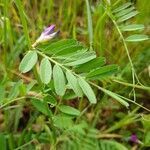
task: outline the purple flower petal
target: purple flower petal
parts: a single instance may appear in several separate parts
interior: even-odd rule
[[[51,25],[45,29],[42,33],[44,36],[48,35],[54,32],[55,25]]]
[[[55,25],[51,25],[45,29],[41,34],[40,36],[33,45],[34,48],[37,44],[48,41],[56,37],[60,31],[59,30],[55,32],[54,33]]]
[[[130,141],[136,143],[138,143],[138,138],[136,134],[132,134],[130,138]]]

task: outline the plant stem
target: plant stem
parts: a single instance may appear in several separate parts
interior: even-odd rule
[[[61,67],[67,71],[67,70],[70,71],[70,70],[61,64],[57,62],[48,56],[39,51],[37,51],[38,54],[44,57],[47,57],[49,60],[55,64],[59,65]],[[90,81],[88,81],[88,83],[100,90],[107,94],[108,95],[112,97],[114,96],[111,96],[110,91],[107,90],[101,87]],[[135,104],[148,111],[150,111],[149,109],[137,103],[136,102],[126,98],[120,95],[116,94],[115,95],[117,96],[125,99]],[[72,72],[75,76],[80,77],[79,75],[74,72]]]
[[[140,107],[141,108],[142,108],[147,111],[150,112],[150,109],[147,108],[143,106],[132,100],[117,94],[118,96],[136,105]]]
[[[21,97],[11,100],[0,106],[0,110],[1,109],[6,106],[12,103],[13,102],[24,99],[25,98],[27,97],[24,96],[22,97]]]
[[[115,82],[123,85],[132,87],[144,90],[150,90],[150,87],[143,86],[130,84],[130,83],[123,82],[115,79],[112,80]]]
[[[117,24],[114,17],[113,16],[109,10],[108,11],[107,13],[110,18],[114,24],[122,40],[123,44],[125,48],[125,50],[127,54],[127,56],[129,60],[131,68],[132,73],[133,85],[135,85],[135,76],[137,79],[137,81],[139,81],[136,74],[132,60],[130,56],[128,48],[122,33]],[[134,101],[136,101],[135,89],[133,87]]]
[[[13,150],[19,150],[29,145],[36,140],[34,139],[32,139],[32,140],[26,143],[25,144],[18,147]]]

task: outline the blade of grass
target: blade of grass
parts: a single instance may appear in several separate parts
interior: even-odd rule
[[[3,7],[4,15],[4,34],[3,32],[4,36],[4,62],[6,66],[7,60],[7,56],[6,58],[7,54],[7,22],[6,17],[7,19],[8,5],[8,0],[3,0],[4,8]]]
[[[89,38],[90,48],[92,51],[93,39],[93,26],[91,13],[89,1],[87,0],[86,0],[86,4],[87,14],[88,28]]]
[[[20,0],[16,0],[15,2],[17,6],[19,12],[21,23],[22,21],[23,29],[25,36],[28,46],[29,50],[31,47],[31,43],[28,30],[27,23],[25,15],[25,13],[22,2]]]
[[[107,14],[102,5],[99,7],[99,14],[101,15],[97,21],[96,25],[94,29],[94,47],[97,43],[99,46],[99,47],[97,51],[99,55],[103,56],[104,55],[105,43],[105,38],[104,38],[105,36],[104,29],[106,21],[106,18]]]

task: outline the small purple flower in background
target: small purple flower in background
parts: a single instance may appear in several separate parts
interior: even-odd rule
[[[57,35],[59,32],[59,30],[55,32],[54,33],[55,25],[50,25],[49,27],[45,28],[45,29],[41,34],[40,36],[32,46],[33,47],[35,47],[37,44],[48,41],[52,39],[57,36]]]
[[[138,138],[136,134],[133,134],[131,135],[129,140],[134,143],[139,143],[139,142]]]

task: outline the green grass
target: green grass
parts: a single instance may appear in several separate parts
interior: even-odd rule
[[[143,34],[150,35],[149,24],[150,4],[148,0],[138,0],[133,4],[140,14],[124,23],[119,24],[115,15],[112,10],[127,2],[126,0],[111,1],[111,7],[106,0],[102,1],[82,0],[60,0],[23,1],[21,0],[0,0],[0,92],[0,145],[2,150],[47,149],[60,149],[64,150],[73,149],[82,149],[89,150],[95,148],[104,150],[108,150],[114,147],[114,149],[131,149],[135,147],[138,149],[144,150],[150,146],[150,119],[149,115],[150,109],[149,96],[150,98],[149,61],[150,55],[149,40],[135,43],[130,43],[126,41],[127,37],[133,34]],[[51,24],[56,24],[56,30],[60,28],[60,33],[57,38],[49,42],[50,43],[64,39],[76,39],[91,50],[96,52],[97,56],[102,56],[106,58],[106,65],[117,64],[120,70],[114,75],[95,82],[88,81],[95,93],[98,102],[94,105],[89,103],[86,97],[74,98],[73,94],[68,92],[65,98],[57,95],[53,90],[53,83],[50,85],[44,85],[40,79],[38,71],[41,60],[44,57],[48,58],[50,62],[59,65],[63,71],[68,69],[59,60],[58,62],[46,54],[37,51],[39,59],[33,70],[25,74],[20,73],[19,69],[19,65],[24,55],[30,50],[32,50],[31,46],[42,32],[44,28]],[[144,24],[145,29],[141,31],[124,32],[118,27],[121,25],[130,24]],[[62,115],[64,111],[78,112],[78,109],[82,113],[78,116],[73,118],[68,115]],[[130,136],[134,133],[137,135],[139,140],[137,144],[129,141]],[[48,103],[53,105],[47,110],[45,103],[45,96],[52,95]],[[66,109],[61,109],[61,105],[73,106],[75,109],[70,110],[70,107]],[[33,98],[42,99],[41,103],[34,104]],[[52,97],[56,98],[58,104],[54,105]],[[78,77],[81,74],[72,74]],[[51,117],[50,112],[55,114]],[[46,44],[41,46],[42,49]],[[88,97],[92,96],[87,93]],[[118,102],[123,104],[122,106]]]

